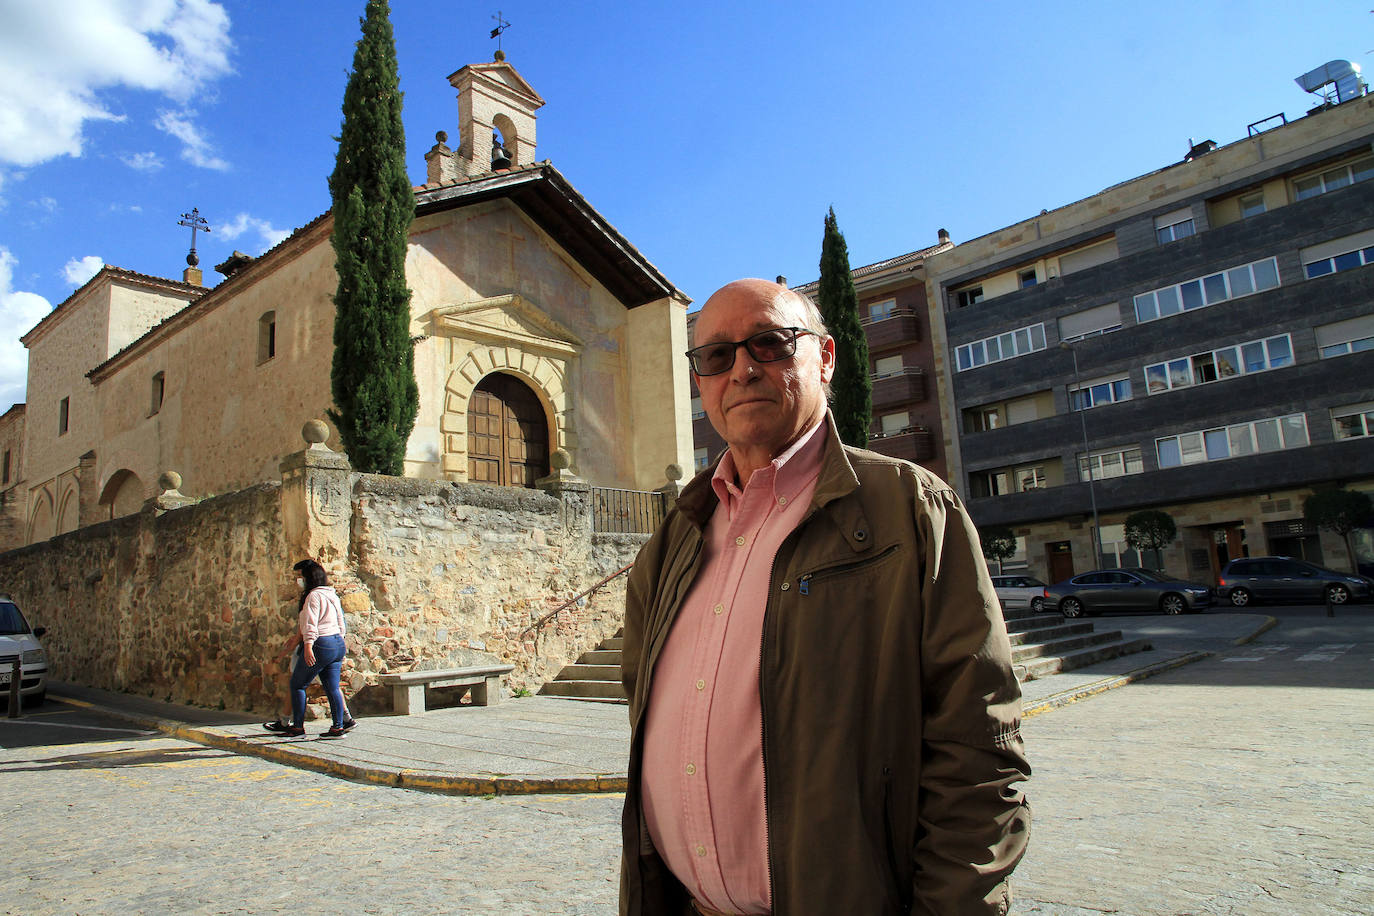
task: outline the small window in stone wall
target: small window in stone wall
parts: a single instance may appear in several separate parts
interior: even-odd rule
[[[0,480],[0,483],[9,484],[11,473],[11,450],[4,450],[3,461],[3,480]]]
[[[59,403],[59,425],[58,436],[63,435],[67,433],[69,429],[69,397],[63,397]]]
[[[150,406],[150,416],[158,413],[162,407],[165,391],[165,373],[160,371],[154,374],[151,381]]]
[[[258,327],[258,353],[257,362],[261,364],[274,358],[276,346],[276,324],[275,311],[268,311],[260,317]]]

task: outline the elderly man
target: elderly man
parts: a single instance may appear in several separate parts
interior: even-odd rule
[[[1002,914],[1009,908],[1008,877],[1025,850],[1031,815],[1017,783],[1030,775],[1019,733],[1020,698],[1003,621],[969,518],[949,485],[910,463],[843,446],[835,432],[824,395],[835,366],[835,346],[811,301],[777,284],[753,278],[728,284],[709,299],[698,317],[690,359],[706,413],[730,447],[715,467],[695,477],[636,561],[629,581],[622,671],[633,727],[624,820],[621,914],[858,914]]]

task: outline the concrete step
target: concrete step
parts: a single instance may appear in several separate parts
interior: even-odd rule
[[[1006,626],[1009,633],[1032,631],[1062,625],[1066,619],[1057,613],[1044,613],[1033,617],[1019,618],[1014,618],[1006,621]]]
[[[597,649],[620,651],[623,647],[623,637],[618,636],[604,639]]]
[[[1015,646],[1012,650],[1013,663],[1026,663],[1033,659],[1066,654],[1082,649],[1104,644],[1121,641],[1123,635],[1120,631],[1084,633],[1064,638]]]
[[[578,660],[578,664],[595,665],[611,665],[619,667],[621,660],[621,650],[598,649],[584,652]]]
[[[622,701],[626,700],[620,681],[580,680],[555,680],[546,683],[539,691],[539,695],[584,699]]]
[[[617,665],[584,664],[580,659],[579,662],[565,666],[556,677],[556,680],[591,681],[605,681],[619,683],[621,679],[621,668]]]
[[[1026,673],[1022,680],[1031,680],[1057,673],[1084,667],[1114,658],[1148,650],[1152,647],[1148,639],[1135,639],[1118,641],[1070,652],[1063,655],[1043,657],[1025,662]]]
[[[1039,641],[1048,641],[1053,639],[1073,636],[1079,634],[1092,632],[1094,628],[1093,624],[1088,622],[1072,622],[1064,621],[1063,625],[1043,627],[1008,633],[1010,642],[1013,647]]]

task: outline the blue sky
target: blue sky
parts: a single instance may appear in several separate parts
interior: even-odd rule
[[[1205,2],[1101,3],[724,2],[658,3],[392,0],[412,181],[424,181],[423,155],[440,128],[456,136],[457,105],[446,77],[465,64],[492,59],[492,15],[500,8],[511,25],[502,41],[509,60],[546,100],[538,126],[539,150],[640,250],[697,303],[735,277],[786,275],[793,284],[815,279],[825,208],[834,206],[855,267],[933,244],[940,227],[964,241],[1182,159],[1190,138],[1224,144],[1246,136],[1246,125],[1280,112],[1299,118],[1313,103],[1293,78],[1331,59],[1348,59],[1374,75],[1374,16],[1365,2]],[[326,209],[343,93],[363,0],[62,0],[0,0],[0,409],[23,397],[25,352],[16,339],[106,263],[150,274],[179,278],[190,239],[178,216],[196,206],[214,228],[198,245],[207,284],[222,279],[211,268],[236,248],[257,255]]]

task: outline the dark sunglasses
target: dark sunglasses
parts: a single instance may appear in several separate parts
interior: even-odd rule
[[[730,370],[734,364],[738,348],[743,345],[754,360],[761,363],[785,360],[795,355],[798,338],[803,335],[821,336],[818,332],[796,327],[786,327],[760,331],[740,341],[724,341],[707,344],[685,351],[693,372],[700,376],[713,376]]]

